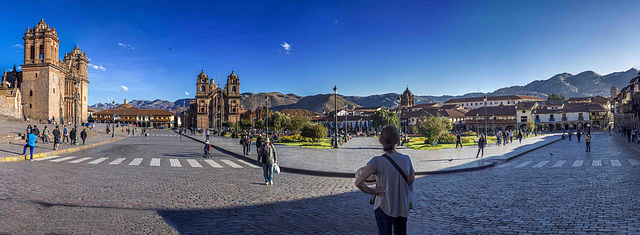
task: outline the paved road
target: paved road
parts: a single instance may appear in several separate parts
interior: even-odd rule
[[[262,172],[239,159],[217,152],[212,160],[222,167],[213,167],[200,157],[202,146],[194,141],[154,131],[150,137],[132,137],[110,144],[40,161],[3,163],[0,172],[0,233],[211,233],[218,234],[239,233],[310,234],[374,234],[376,230],[372,211],[368,202],[369,197],[357,191],[351,179],[321,177],[283,173],[276,176],[275,185],[262,186]],[[640,233],[639,199],[640,189],[640,166],[631,163],[640,161],[640,152],[606,135],[594,135],[593,152],[585,153],[583,143],[561,141],[523,156],[503,165],[480,171],[419,177],[415,186],[419,206],[409,217],[410,234],[468,233],[477,234],[542,233],[577,233],[598,232]],[[137,158],[142,158],[139,164],[130,165]],[[574,166],[577,160],[582,160],[581,166]],[[201,167],[191,165],[195,160]]]

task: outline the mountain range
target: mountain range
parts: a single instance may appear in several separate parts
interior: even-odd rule
[[[537,80],[523,86],[513,86],[502,88],[485,94],[490,96],[513,95],[526,95],[546,98],[550,93],[563,94],[568,98],[573,97],[583,97],[599,95],[606,97],[611,96],[611,87],[615,86],[620,89],[627,85],[630,80],[638,75],[639,71],[634,68],[625,71],[602,75],[589,71],[582,72],[575,75],[568,73],[561,73],[544,80]],[[284,94],[277,92],[267,93],[242,93],[241,104],[243,108],[252,110],[265,103],[265,99],[268,95],[268,107],[273,110],[294,109],[304,109],[320,113],[333,110],[336,103],[339,108],[344,108],[346,103],[349,107],[368,107],[381,106],[392,107],[397,106],[399,94],[395,93],[379,94],[367,96],[346,96],[338,95],[335,102],[333,94],[322,94],[306,96],[301,96],[293,94]],[[133,100],[129,102],[132,106],[145,109],[164,109],[176,113],[183,112],[191,99],[181,99],[174,102],[157,99],[153,101],[143,100]],[[475,93],[453,96],[449,95],[439,96],[423,96],[415,95],[416,104],[427,103],[443,103],[449,99],[458,98],[480,97],[486,93]],[[88,107],[96,111],[113,108],[112,103],[98,103]]]

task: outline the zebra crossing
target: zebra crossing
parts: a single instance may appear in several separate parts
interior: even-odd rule
[[[552,161],[548,160],[533,162],[535,161],[526,161],[517,163],[511,162],[506,163],[496,166],[496,168],[523,168],[527,167],[536,168],[559,168],[564,166],[571,167],[613,167],[632,166],[636,166],[640,165],[640,161],[633,159],[599,159],[595,160],[562,160]]]
[[[100,164],[115,165],[138,166],[143,166],[147,165],[153,167],[167,166],[177,168],[189,167],[194,168],[231,168],[235,169],[244,168],[262,168],[252,163],[238,159],[215,159],[217,160],[209,159],[171,159],[153,158],[149,159],[139,158],[117,158],[99,157],[101,158],[85,157],[79,158],[72,156],[65,157],[57,156],[52,156],[43,158],[35,159],[33,161],[45,161],[58,163],[81,164],[97,165]]]

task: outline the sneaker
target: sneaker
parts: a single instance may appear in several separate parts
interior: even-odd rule
[[[265,185],[269,185],[269,182],[265,182]]]

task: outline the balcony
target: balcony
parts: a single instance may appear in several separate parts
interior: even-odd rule
[[[542,121],[538,118],[537,118],[535,119],[534,119],[536,123],[538,123]]]
[[[560,120],[565,121],[567,121],[567,119],[568,118],[564,117]]]
[[[555,118],[549,118],[549,122],[553,122],[556,121]]]

